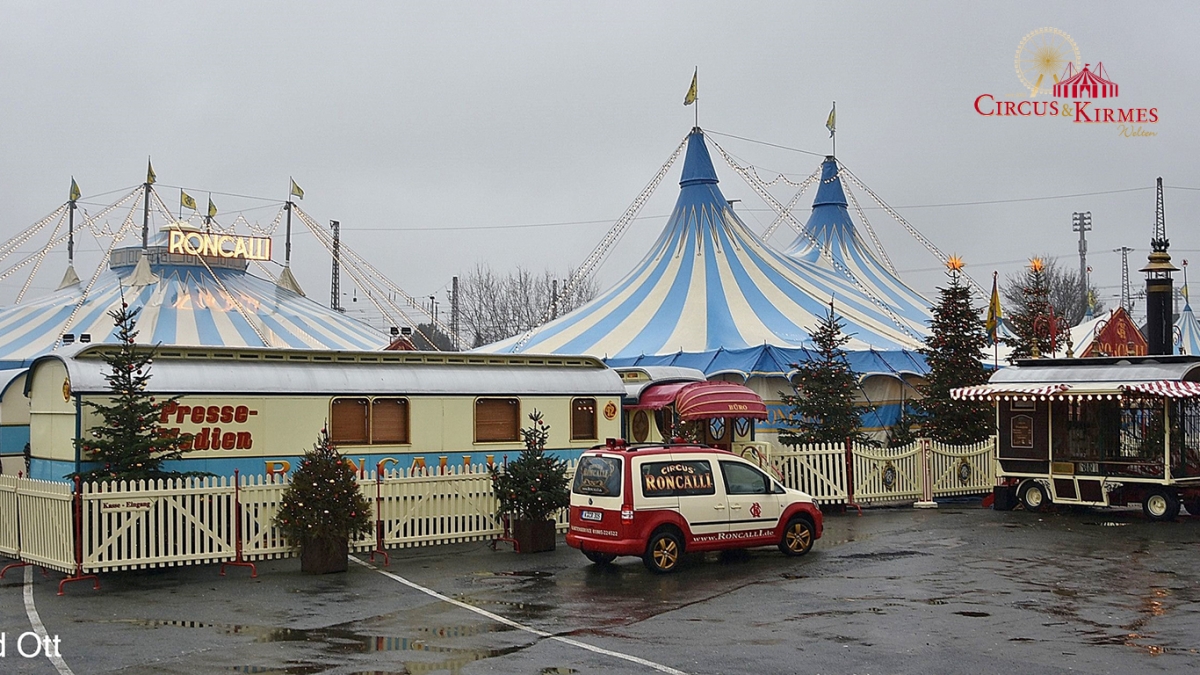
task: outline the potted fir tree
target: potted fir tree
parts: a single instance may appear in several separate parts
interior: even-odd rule
[[[549,436],[549,428],[539,411],[535,410],[529,414],[532,425],[519,431],[526,446],[516,460],[503,467],[492,467],[492,479],[495,493],[499,503],[498,514],[510,518],[517,551],[526,553],[554,550],[556,541],[556,526],[553,516],[568,505],[570,500],[565,461],[545,454],[545,446]]]
[[[354,469],[341,455],[330,441],[326,430],[322,429],[312,450],[306,452],[300,466],[291,476],[289,485],[283,494],[281,506],[274,523],[301,553],[301,570],[306,573],[317,574],[346,571],[350,538],[371,532],[370,503],[359,490]]]

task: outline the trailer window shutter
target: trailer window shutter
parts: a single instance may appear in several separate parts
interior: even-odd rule
[[[518,399],[513,398],[505,399],[487,399],[481,398],[476,400],[475,423],[475,436],[476,442],[496,442],[515,441],[519,439],[519,417],[520,407]]]
[[[368,414],[367,400],[359,398],[340,398],[333,400],[331,407],[330,424],[330,440],[336,444],[366,444],[368,440],[367,426]]]
[[[377,398],[372,401],[371,424],[372,431],[371,438],[371,444],[404,444],[409,443],[409,411],[407,399]]]
[[[596,398],[576,398],[572,402],[571,440],[593,440],[597,438],[596,406]]]

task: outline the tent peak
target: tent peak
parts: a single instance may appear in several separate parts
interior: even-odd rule
[[[698,127],[694,127],[689,135],[684,164],[680,180],[680,187],[699,184],[717,184],[719,181],[716,175],[709,153],[705,144],[703,131]]]
[[[837,159],[831,155],[826,157],[822,164],[820,185],[813,203],[813,207],[828,205],[847,207],[848,205],[838,172]]]

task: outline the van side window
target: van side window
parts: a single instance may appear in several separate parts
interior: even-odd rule
[[[519,440],[519,425],[520,407],[519,400],[514,398],[481,398],[476,400],[475,413],[475,439],[476,443],[515,441]]]
[[[584,456],[580,461],[576,469],[573,487],[573,493],[592,496],[609,497],[621,497],[622,469],[622,462],[620,458],[608,457]]]
[[[711,464],[705,460],[692,461],[648,462],[641,465],[641,481],[643,497],[653,497],[703,495],[715,495],[715,487]]]
[[[739,462],[722,461],[720,462],[727,493],[732,495],[757,494],[767,494],[771,492],[771,481],[765,474],[755,468]]]

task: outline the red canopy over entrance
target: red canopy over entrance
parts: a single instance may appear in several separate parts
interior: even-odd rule
[[[676,409],[682,420],[689,420],[713,418],[738,418],[767,419],[768,415],[764,402],[754,391],[743,385],[719,381],[689,382],[681,389],[676,397]]]
[[[652,410],[661,409],[676,402],[676,397],[680,390],[694,383],[689,381],[671,382],[649,385],[642,391],[637,403],[626,407],[629,410],[647,409]]]

